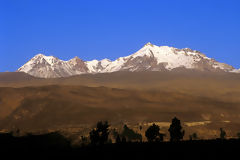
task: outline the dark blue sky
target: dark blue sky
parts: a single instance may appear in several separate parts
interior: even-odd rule
[[[150,42],[157,45],[166,45],[180,48],[184,48],[188,47],[205,53],[208,57],[215,58],[216,60],[230,64],[240,69],[240,0],[0,0],[0,71],[14,71],[22,65],[36,54],[44,51],[46,55],[53,55],[61,59],[66,60],[77,56],[84,60],[100,59],[107,58],[113,60],[121,56],[126,56],[140,49],[145,43]]]

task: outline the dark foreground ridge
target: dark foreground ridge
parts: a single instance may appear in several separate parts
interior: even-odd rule
[[[71,146],[70,141],[63,136],[57,133],[52,133],[40,135],[28,135],[20,137],[16,137],[9,133],[0,134],[0,146],[1,154],[9,157],[14,156],[33,159],[40,158],[57,158],[76,159],[74,158],[83,159],[154,159],[223,159],[221,158],[229,159],[235,157],[238,159],[239,155],[240,139],[233,139],[223,140],[219,139],[213,140],[195,140],[172,142],[130,142],[110,143],[102,145],[88,145],[79,147],[75,147]]]

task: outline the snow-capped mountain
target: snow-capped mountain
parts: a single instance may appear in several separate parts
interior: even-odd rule
[[[65,77],[78,74],[86,73],[88,70],[88,69],[83,61],[77,57],[74,58],[68,61],[64,61],[52,56],[46,56],[42,54],[38,54],[24,65],[20,68],[17,70],[20,72],[24,72],[36,77],[48,78]]]
[[[25,72],[36,77],[49,78],[65,77],[74,75],[90,73],[101,73],[121,71],[161,71],[177,69],[193,69],[203,71],[210,71],[217,72],[221,71],[226,72],[236,72],[238,71],[231,66],[223,63],[217,62],[216,60],[207,57],[203,54],[201,52],[189,49],[190,48],[178,49],[173,47],[163,46],[158,46],[148,43],[146,45],[134,54],[125,57],[121,57],[114,61],[107,59],[100,60],[84,61],[76,57],[68,61],[64,61],[52,56],[47,56],[40,54],[37,55],[24,65],[17,70],[20,72]]]

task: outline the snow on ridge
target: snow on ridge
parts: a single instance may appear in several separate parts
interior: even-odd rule
[[[89,72],[92,73],[96,72],[97,63],[98,65],[99,61],[97,60],[93,60],[91,61],[86,61],[85,64],[86,64],[88,69],[89,69]]]
[[[113,61],[107,65],[105,69],[104,68],[102,72],[114,72],[120,70],[122,66],[126,61],[125,62],[124,57],[121,57],[117,59],[118,60]]]
[[[200,59],[199,58],[195,58],[193,57],[197,55],[197,53],[193,51],[187,51],[189,52],[184,51],[184,49],[177,49],[173,47],[165,46],[160,46],[152,45],[151,43],[147,43],[145,46],[131,56],[133,58],[146,56],[149,57],[153,57],[157,59],[157,62],[158,64],[163,63],[168,63],[166,67],[166,69],[171,70],[171,69],[179,67],[184,66],[187,68],[191,68],[195,67],[193,65],[196,61],[200,61]],[[187,50],[189,49],[187,48],[185,49]],[[186,53],[187,54],[186,56],[185,53]]]
[[[103,68],[107,67],[112,61],[108,59],[104,59],[100,61]]]
[[[214,59],[209,58],[200,52],[189,48],[178,49],[173,47],[165,46],[157,46],[152,44],[149,42],[141,48],[141,49],[134,53],[128,56],[124,57],[120,57],[116,60],[112,61],[108,59],[86,61],[82,61],[80,58],[76,57],[67,61],[61,60],[53,56],[46,56],[42,54],[38,54],[34,57],[17,71],[22,71],[38,77],[56,77],[69,76],[78,74],[89,73],[97,73],[114,72],[124,70],[132,71],[150,70],[157,71],[162,70],[162,66],[163,67],[168,70],[171,70],[175,68],[182,67],[189,69],[197,69],[198,66],[200,70],[204,69],[204,65],[206,65],[205,68],[220,69],[224,71],[228,71],[233,70],[229,65],[215,61]],[[240,73],[240,70],[235,72],[235,70],[231,72]]]
[[[231,71],[229,72],[236,73],[240,73],[240,69],[234,69]]]

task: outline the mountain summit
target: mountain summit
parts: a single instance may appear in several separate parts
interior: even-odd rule
[[[158,46],[154,45],[149,42],[143,46],[140,50],[133,54],[125,57],[121,57],[114,61],[107,59],[100,60],[84,61],[77,57],[74,58],[68,61],[64,61],[52,56],[46,56],[42,54],[39,54],[34,57],[24,65],[17,70],[20,72],[24,72],[36,77],[47,78],[51,78],[64,77],[81,74],[92,73],[101,73],[121,71],[129,71],[133,72],[142,71],[169,71],[177,69],[190,69],[203,71],[220,72],[236,72],[236,70],[231,66],[227,64],[221,63],[211,58],[206,57],[205,55],[198,51],[187,48],[182,49],[178,49],[173,47],[165,46]]]

